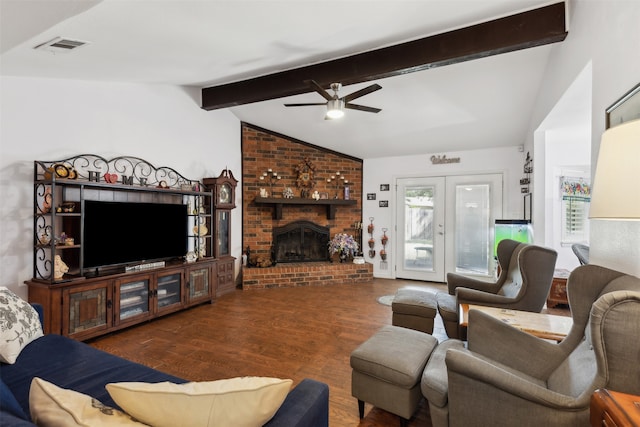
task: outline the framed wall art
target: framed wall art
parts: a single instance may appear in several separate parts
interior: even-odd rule
[[[367,200],[376,200],[376,193],[367,193]]]
[[[616,126],[629,121],[640,119],[640,83],[633,88],[605,110],[605,129]]]
[[[380,191],[389,191],[390,187],[389,184],[380,184]]]

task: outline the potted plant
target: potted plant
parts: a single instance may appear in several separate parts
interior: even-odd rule
[[[329,243],[329,251],[330,255],[337,253],[339,254],[340,262],[345,262],[349,256],[356,256],[358,249],[358,244],[352,236],[344,233],[337,233]]]

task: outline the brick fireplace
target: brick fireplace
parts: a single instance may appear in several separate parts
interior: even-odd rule
[[[329,228],[309,221],[302,220],[295,221],[281,227],[274,227],[272,240],[273,244],[272,258],[278,263],[320,262],[329,260],[329,255],[327,249],[330,232]]]
[[[350,282],[354,283],[372,280],[372,266],[368,264],[360,265],[350,263],[328,262],[327,240],[339,232],[356,236],[356,224],[362,222],[362,160],[329,150],[248,124],[242,123],[242,143],[243,249],[249,248],[249,263],[254,264],[277,257],[278,262],[275,266],[264,268],[243,268],[242,277],[243,289],[283,286],[303,286]],[[301,239],[314,238],[313,247],[290,247],[279,253],[275,252],[274,231],[283,231],[292,235],[296,234]],[[282,198],[286,187],[292,190],[297,203],[275,205],[255,202],[261,188],[265,189],[272,198]],[[305,194],[297,184],[299,177],[295,167],[306,161],[313,166],[313,186]],[[344,199],[344,181],[335,180],[337,172],[348,181],[350,202],[342,202],[328,208],[329,199],[316,203],[309,197],[315,189],[324,197]],[[277,173],[280,178],[272,182],[259,178],[269,171]],[[290,224],[305,225],[297,231],[288,228]],[[319,230],[328,230],[328,236],[322,238]]]

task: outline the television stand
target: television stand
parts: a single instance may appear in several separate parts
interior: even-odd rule
[[[29,301],[43,305],[45,314],[44,332],[58,334],[80,340],[84,340],[115,331],[199,304],[214,301],[216,297],[218,260],[209,258],[190,263],[183,263],[161,267],[95,277],[86,277],[81,280],[63,281],[51,284],[41,280],[33,280],[25,282],[28,287]]]

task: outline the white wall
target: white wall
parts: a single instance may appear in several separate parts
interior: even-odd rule
[[[365,227],[364,243],[369,239],[365,229],[370,217],[374,217],[375,232],[374,237],[379,243],[379,238],[382,234],[382,228],[388,228],[389,241],[387,245],[388,259],[388,270],[381,269],[379,253],[381,246],[377,242],[375,261],[367,256],[368,246],[363,247],[366,262],[373,262],[375,277],[393,278],[394,252],[396,241],[394,226],[396,205],[395,181],[399,178],[425,176],[423,177],[462,175],[489,173],[502,173],[504,177],[503,204],[503,219],[523,219],[523,200],[520,191],[519,179],[523,177],[523,167],[526,153],[520,152],[519,147],[510,147],[468,151],[426,154],[422,155],[384,158],[365,159],[363,165],[363,219]],[[444,155],[448,158],[460,157],[460,163],[439,164],[433,165],[430,159],[433,154]],[[390,184],[390,192],[380,192],[380,184]],[[376,200],[366,201],[366,193],[376,193]],[[379,207],[379,200],[388,200],[390,206],[386,208]]]
[[[551,130],[546,133],[545,166],[545,187],[544,191],[545,197],[544,212],[547,222],[543,243],[537,243],[555,249],[558,253],[556,268],[571,270],[579,266],[579,261],[571,249],[570,245],[561,243],[562,231],[562,204],[560,187],[559,183],[562,176],[581,177],[590,183],[590,129],[581,126],[577,128],[567,128]],[[533,236],[537,239],[542,233],[537,233]]]
[[[565,41],[554,46],[544,78],[544,84],[530,122],[530,134],[525,144],[530,151],[533,146],[534,132],[583,69],[591,62],[592,67],[591,145],[592,171],[595,169],[600,140],[604,127],[605,109],[640,81],[640,68],[640,2],[625,0],[573,0],[570,4],[570,16],[569,34]],[[640,221],[591,221],[590,252],[590,262],[640,277]]]
[[[133,156],[142,158],[157,166],[170,166],[191,180],[218,176],[227,165],[237,179],[241,179],[240,132],[240,121],[227,110],[208,112],[200,109],[200,90],[172,86],[90,82],[65,80],[1,77],[0,82],[0,221],[0,286],[6,286],[26,299],[27,291],[22,282],[32,277],[33,207],[33,160],[51,161],[85,153],[97,154],[108,158],[118,156]],[[233,237],[231,253],[239,259],[241,255],[241,213],[238,207],[232,214]]]

